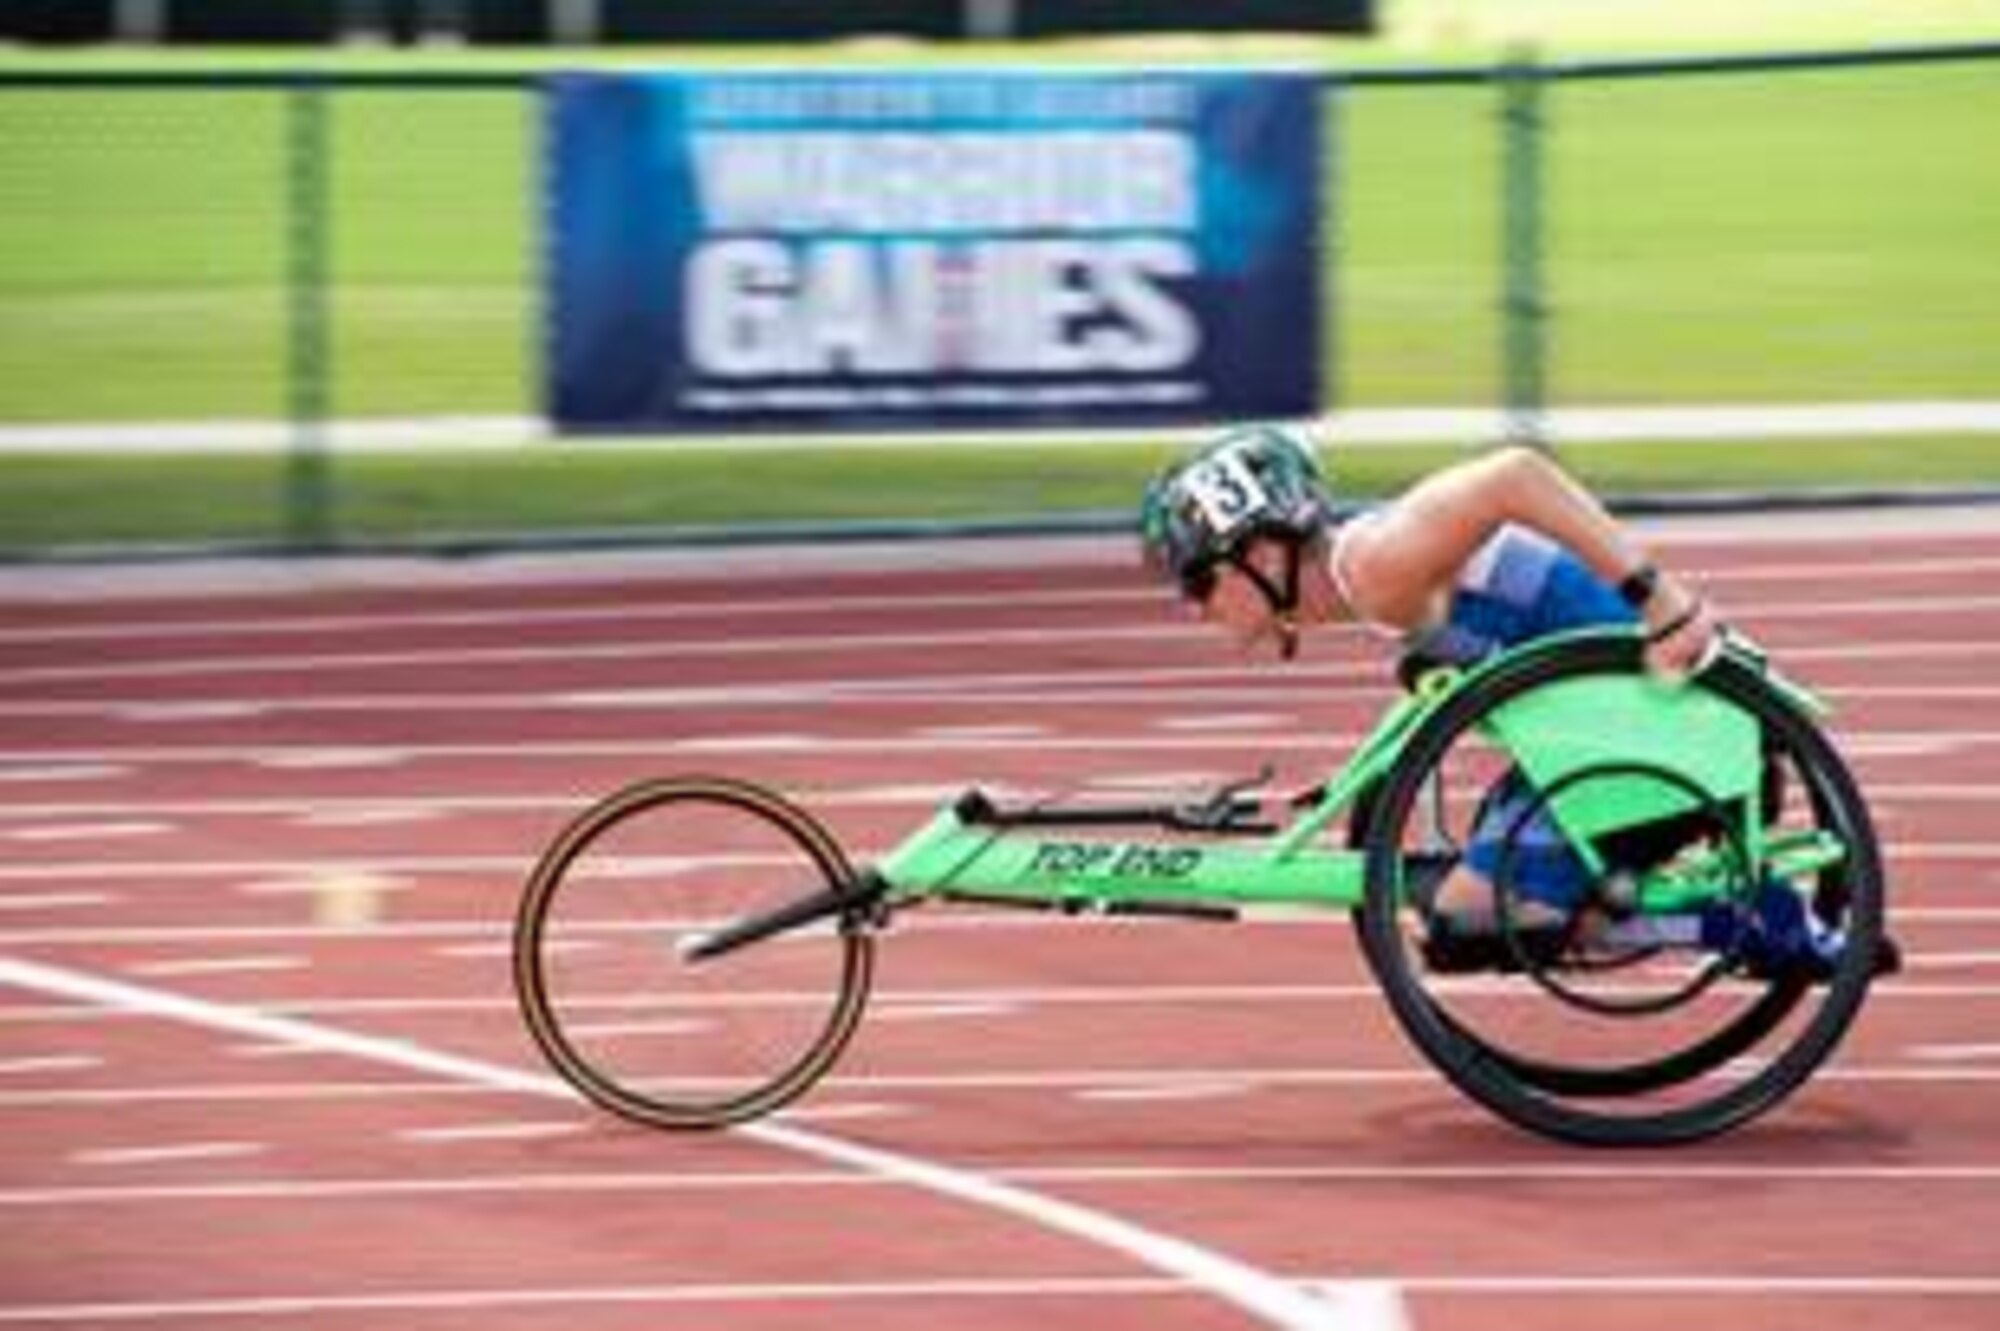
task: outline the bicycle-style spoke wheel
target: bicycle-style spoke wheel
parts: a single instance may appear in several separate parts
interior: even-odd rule
[[[630,1119],[671,1128],[716,1128],[772,1111],[806,1090],[835,1059],[858,1023],[872,971],[873,937],[859,910],[841,912],[701,959],[689,950],[727,926],[817,894],[845,891],[855,878],[833,838],[802,810],[760,787],[711,777],[647,782],[617,793],[583,814],[554,841],[530,877],[515,924],[514,969],[517,993],[530,1030],[555,1069],[591,1100]]]
[[[1746,663],[1724,658],[1689,687],[1691,706],[1749,735],[1760,769],[1754,791],[1717,796],[1681,770],[1638,756],[1580,763],[1555,780],[1529,781],[1493,719],[1537,690],[1632,675],[1641,669],[1636,643],[1608,638],[1579,641],[1486,676],[1441,708],[1413,739],[1376,799],[1368,831],[1368,889],[1361,922],[1365,950],[1399,1019],[1428,1058],[1465,1093],[1517,1124],[1559,1139],[1602,1145],[1647,1145],[1698,1139],[1733,1127],[1780,1103],[1830,1055],[1866,995],[1882,925],[1882,881],[1868,813],[1838,756],[1815,726]],[[1753,965],[1731,925],[1780,891],[1848,937],[1839,965],[1819,982]],[[1578,856],[1556,806],[1651,809],[1655,814],[1593,836],[1590,857]],[[1638,904],[1637,885],[1676,878],[1702,883],[1681,909]],[[1477,902],[1485,932],[1457,930],[1430,907],[1436,895]]]

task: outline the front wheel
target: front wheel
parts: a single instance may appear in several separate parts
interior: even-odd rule
[[[664,1128],[718,1128],[771,1112],[805,1091],[827,1070],[855,1031],[872,977],[874,939],[863,910],[833,911],[815,922],[704,958],[695,945],[726,927],[807,898],[844,895],[856,878],[836,841],[803,810],[759,786],[721,778],[695,777],[645,782],[616,793],[582,814],[557,837],[534,868],[519,905],[514,936],[514,987],[529,1030],[555,1069],[590,1100],[629,1119]]]
[[[1747,718],[1763,769],[1755,793],[1713,800],[1639,753],[1583,767],[1565,780],[1598,785],[1607,798],[1643,797],[1682,810],[1637,833],[1615,832],[1595,843],[1608,867],[1582,889],[1585,902],[1610,903],[1621,891],[1612,874],[1696,857],[1731,868],[1724,903],[1775,890],[1795,892],[1825,927],[1844,930],[1847,944],[1832,974],[1816,985],[1792,975],[1749,979],[1734,956],[1693,946],[1594,951],[1563,936],[1503,937],[1505,964],[1469,974],[1440,975],[1418,877],[1460,865],[1483,869],[1496,918],[1505,922],[1519,912],[1545,820],[1536,815],[1557,790],[1529,790],[1494,718],[1540,691],[1577,685],[1576,697],[1644,672],[1636,641],[1607,635],[1532,653],[1479,677],[1437,710],[1413,736],[1374,802],[1367,833],[1366,893],[1360,921],[1365,952],[1402,1026],[1426,1057],[1465,1094],[1510,1121],[1542,1135],[1590,1145],[1654,1145],[1697,1140],[1741,1124],[1782,1102],[1830,1055],[1866,997],[1883,925],[1883,885],[1878,851],[1866,807],[1842,760],[1815,724],[1744,661],[1725,657],[1686,686],[1699,707]],[[1789,869],[1771,857],[1772,847],[1821,848]],[[1478,852],[1482,825],[1507,827],[1504,845]],[[1517,796],[1519,816],[1495,818],[1495,791]]]

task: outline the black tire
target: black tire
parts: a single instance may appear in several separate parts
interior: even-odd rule
[[[1600,1146],[1649,1146],[1700,1140],[1746,1122],[1782,1102],[1832,1053],[1865,999],[1883,929],[1884,894],[1878,849],[1867,810],[1845,765],[1818,727],[1747,663],[1726,655],[1691,684],[1752,715],[1798,796],[1791,816],[1834,834],[1848,850],[1843,862],[1819,873],[1814,894],[1822,916],[1846,928],[1849,943],[1834,976],[1811,986],[1795,978],[1718,985],[1709,1002],[1730,1005],[1713,1026],[1686,1034],[1670,1023],[1665,1047],[1636,1058],[1587,1063],[1513,1047],[1469,1016],[1476,1003],[1535,1003],[1534,976],[1509,981],[1522,987],[1510,997],[1497,986],[1455,1007],[1408,945],[1401,864],[1423,794],[1459,747],[1472,747],[1482,718],[1529,691],[1585,676],[1643,671],[1640,645],[1627,635],[1577,639],[1520,656],[1448,701],[1414,735],[1374,801],[1366,837],[1367,881],[1360,923],[1364,951],[1401,1025],[1425,1056],[1466,1095],[1516,1125],[1559,1140]],[[1781,1045],[1735,1079],[1715,1074],[1766,1041]],[[1612,1049],[1636,1023],[1628,1021],[1605,1038]],[[1547,1020],[1540,1013],[1513,1024]]]
[[[628,1119],[668,1129],[715,1129],[770,1113],[804,1092],[828,1069],[852,1036],[864,1007],[873,971],[874,938],[862,907],[704,960],[689,961],[680,948],[726,924],[814,894],[847,893],[856,877],[834,838],[803,810],[762,787],[723,778],[687,777],[644,782],[615,793],[579,816],[553,840],[527,881],[514,925],[513,972],[519,1006],[536,1043],[558,1073],[593,1102]]]
[[[1560,1097],[1585,1099],[1643,1096],[1705,1076],[1748,1052],[1785,1021],[1810,989],[1809,981],[1795,979],[1771,982],[1754,1001],[1711,1034],[1686,1047],[1657,1057],[1608,1066],[1576,1067],[1523,1056],[1485,1041],[1459,1024],[1447,1011],[1439,1010],[1438,1019],[1469,1042],[1476,1044],[1505,1074],[1534,1089]]]
[[[1447,1009],[1433,1002],[1437,1021],[1476,1047],[1509,1076],[1537,1090],[1568,1098],[1606,1098],[1644,1095],[1706,1075],[1751,1050],[1786,1019],[1809,990],[1809,982],[1797,979],[1773,983],[1753,1002],[1703,1040],[1656,1057],[1602,1066],[1580,1067],[1524,1056],[1485,1040],[1455,1020]],[[1362,849],[1378,802],[1379,784],[1366,790],[1357,802],[1348,839],[1349,848]],[[1358,939],[1366,949],[1364,910],[1356,907],[1350,917]]]

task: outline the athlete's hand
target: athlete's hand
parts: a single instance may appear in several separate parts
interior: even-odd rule
[[[1646,606],[1644,618],[1647,635],[1646,664],[1656,675],[1671,680],[1683,680],[1706,668],[1720,652],[1723,645],[1722,624],[1709,603],[1674,579],[1664,577],[1658,590]]]

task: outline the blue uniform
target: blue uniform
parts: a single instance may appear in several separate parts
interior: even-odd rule
[[[1565,548],[1535,532],[1508,526],[1491,538],[1462,570],[1446,620],[1410,636],[1407,648],[1427,660],[1466,667],[1506,648],[1563,630],[1635,623],[1636,616],[1615,591]],[[1575,905],[1590,884],[1589,872],[1569,846],[1545,808],[1520,823],[1535,795],[1517,769],[1509,771],[1487,794],[1476,817],[1466,863],[1488,880],[1497,876],[1509,840],[1513,846],[1505,867],[1510,891],[1562,909]]]

